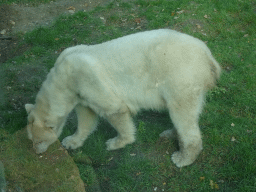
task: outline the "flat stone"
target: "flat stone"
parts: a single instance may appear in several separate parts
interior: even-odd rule
[[[0,137],[1,155],[0,159],[3,164],[5,172],[5,178],[7,185],[7,191],[17,191],[18,187],[22,191],[45,192],[54,191],[71,192],[85,192],[85,187],[83,181],[81,180],[78,168],[72,159],[58,141],[51,145],[45,153],[37,155],[33,149],[32,142],[28,139],[26,130],[24,129],[20,131],[17,131],[13,136],[2,130],[0,132]]]

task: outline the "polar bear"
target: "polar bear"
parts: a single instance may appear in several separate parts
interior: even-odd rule
[[[168,110],[176,130],[166,130],[159,136],[166,137],[172,137],[178,135],[180,150],[173,153],[172,160],[179,168],[193,163],[202,149],[202,142],[198,122],[199,116],[202,109],[205,94],[208,89],[214,86],[220,76],[221,68],[205,44],[200,40],[191,36],[170,29],[159,29],[150,31],[140,32],[119,38],[100,44],[88,46],[80,45],[65,49],[58,58],[54,66],[50,71],[37,96],[35,105],[29,104],[25,105],[28,116],[28,123],[27,127],[28,137],[32,140],[37,153],[44,153],[50,145],[55,142],[61,133],[68,114],[75,108],[78,118],[78,128],[74,134],[65,138],[61,143],[65,148],[75,149],[82,146],[87,137],[96,129],[98,116],[105,118],[115,128],[118,133],[117,137],[110,139],[106,142],[107,150],[116,150],[134,142],[136,129],[131,116],[141,109]]]

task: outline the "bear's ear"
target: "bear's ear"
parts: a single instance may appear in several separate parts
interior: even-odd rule
[[[25,108],[28,114],[29,114],[34,107],[34,105],[32,104],[25,104]]]

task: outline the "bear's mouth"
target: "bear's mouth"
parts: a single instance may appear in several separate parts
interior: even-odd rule
[[[47,150],[49,145],[48,145],[44,142],[43,141],[35,143],[33,147],[38,155],[39,154],[40,154],[46,151]]]
[[[37,154],[43,153],[43,152],[47,150],[47,149],[48,148],[44,149],[46,147],[43,147],[43,141],[38,141],[40,142],[33,142],[33,147]]]
[[[33,142],[33,147],[35,147],[43,143],[43,141],[38,141],[40,142]]]

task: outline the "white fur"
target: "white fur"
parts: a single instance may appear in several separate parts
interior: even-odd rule
[[[180,151],[174,153],[172,159],[177,166],[181,167],[193,163],[202,148],[202,144],[198,121],[199,115],[202,109],[204,95],[208,88],[213,87],[220,74],[220,67],[205,44],[201,41],[188,35],[166,29],[162,29],[133,34],[100,44],[91,46],[81,45],[69,48],[63,51],[52,68],[37,97],[35,106],[26,106],[30,120],[43,122],[41,129],[51,128],[58,137],[61,133],[67,116],[74,107],[78,116],[78,128],[75,134],[64,139],[62,143],[66,148],[74,149],[81,146],[90,133],[96,128],[98,115],[107,119],[118,132],[118,136],[107,141],[107,149],[112,150],[120,148],[135,141],[135,128],[130,114],[135,114],[141,109],[152,109],[157,110],[168,109],[172,120],[175,126],[180,143]],[[34,125],[28,129],[30,136],[41,138],[38,132],[32,130]],[[161,136],[172,136],[174,131],[165,131]]]

